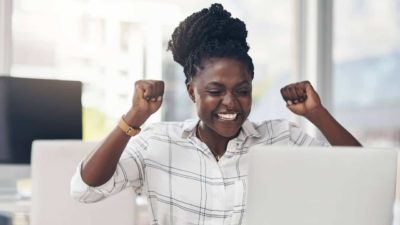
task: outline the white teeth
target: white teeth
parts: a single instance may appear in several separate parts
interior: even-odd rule
[[[237,116],[237,113],[233,113],[235,114],[218,114],[218,117],[223,120],[235,120]]]

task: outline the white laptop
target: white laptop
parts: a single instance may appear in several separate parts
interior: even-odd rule
[[[272,147],[260,146],[250,149],[250,155],[251,165],[249,169],[248,184],[248,207],[245,214],[245,219],[248,225],[391,225],[393,218],[393,206],[395,198],[397,161],[397,150],[341,147],[342,148],[311,147],[306,148],[300,147]]]

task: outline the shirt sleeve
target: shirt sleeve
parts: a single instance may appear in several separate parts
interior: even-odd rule
[[[132,137],[123,152],[117,165],[117,167],[112,177],[105,183],[99,186],[93,187],[86,184],[83,180],[81,174],[82,162],[80,162],[71,180],[70,188],[71,196],[76,200],[80,202],[87,203],[97,202],[130,187],[139,188],[143,186],[143,154],[147,147],[147,135],[145,131],[144,132],[134,137]]]
[[[295,124],[291,122],[289,122],[289,128],[290,140],[289,140],[291,145],[302,146],[324,146],[329,147],[330,145],[329,143],[324,140],[317,139],[310,136],[306,133],[301,130],[303,129],[300,128]]]

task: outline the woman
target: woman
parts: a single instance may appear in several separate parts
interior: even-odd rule
[[[129,187],[143,188],[150,201],[152,224],[240,224],[245,206],[244,190],[246,183],[246,156],[250,147],[258,144],[269,145],[273,144],[296,145],[328,145],[308,136],[291,123],[281,120],[273,120],[256,123],[250,122],[247,118],[251,110],[252,96],[252,82],[254,71],[252,60],[248,53],[249,48],[246,41],[247,31],[244,22],[234,18],[219,4],[214,4],[208,9],[204,9],[189,16],[176,28],[169,43],[169,48],[172,52],[175,61],[183,66],[186,79],[186,86],[189,96],[195,105],[199,119],[180,122],[164,122],[148,125],[140,129],[147,119],[158,110],[162,103],[164,88],[163,81],[141,80],[136,82],[132,106],[117,126],[97,149],[79,166],[71,184],[73,197],[83,202],[95,202]],[[321,104],[319,97],[308,81],[282,87],[281,93],[291,111],[308,119],[320,129],[331,145],[345,145],[360,146],[357,140],[338,123]]]

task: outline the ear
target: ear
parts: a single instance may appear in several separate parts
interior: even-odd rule
[[[195,102],[194,90],[192,81],[191,81],[186,84],[187,90],[189,96],[193,103],[194,102]]]

